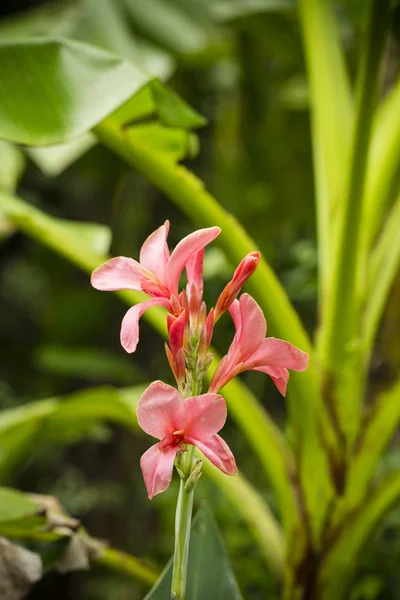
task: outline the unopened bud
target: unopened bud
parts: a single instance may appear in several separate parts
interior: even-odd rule
[[[185,492],[190,492],[195,486],[198,482],[202,474],[202,459],[194,459],[192,466],[192,470],[184,485]]]
[[[186,475],[185,476],[184,463],[184,459],[183,457],[184,451],[179,451],[176,456],[174,463],[178,473],[181,479],[185,479]]]
[[[203,358],[206,354],[209,346],[207,333],[206,324],[203,324],[203,325],[200,331],[199,345],[198,348],[198,356]]]
[[[214,323],[218,320],[223,313],[228,309],[239,293],[241,288],[244,284],[254,272],[260,261],[260,252],[251,252],[243,259],[235,271],[232,280],[227,284],[219,297],[215,308],[214,317]]]
[[[184,344],[184,339],[186,323],[186,313],[185,309],[181,308],[180,312],[175,315],[167,314],[167,326],[169,337],[169,345],[174,356],[175,356],[178,351]]]
[[[201,296],[197,287],[193,281],[188,284],[187,289],[187,293],[189,305],[189,314],[190,328],[193,330],[197,328],[197,323],[199,315],[199,311],[201,302]]]

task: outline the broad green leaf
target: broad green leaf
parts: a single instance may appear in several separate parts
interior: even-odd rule
[[[50,177],[54,177],[58,175],[95,145],[98,142],[92,134],[88,133],[82,136],[65,143],[52,146],[33,148],[26,148],[26,152],[29,157],[41,170],[44,174]]]
[[[151,85],[154,100],[157,107],[160,120],[165,125],[171,127],[180,127],[184,129],[188,129],[205,126],[207,120],[198,114],[188,105],[172,90],[163,86],[155,80]]]
[[[136,93],[151,80],[151,76],[141,71],[126,61],[112,54],[76,41],[68,40],[56,41],[37,40],[28,42],[0,43],[0,137],[28,145],[45,145],[63,142],[85,133]]]
[[[74,3],[59,3],[46,5],[17,15],[0,22],[0,34],[2,41],[26,40],[29,36],[57,36],[61,35],[98,46],[128,60],[133,64],[164,80],[171,74],[174,65],[172,60],[166,53],[154,48],[142,40],[136,40],[121,11],[122,2],[110,0],[78,0]],[[46,148],[32,148],[26,150],[27,154],[47,176],[55,177],[81,156],[97,142],[91,134],[86,134],[71,141]]]
[[[172,2],[167,3],[162,0],[124,0],[127,10],[137,29],[150,40],[158,45],[171,51],[176,54],[181,55],[196,53],[205,49],[209,42],[209,34],[202,24],[176,3]]]
[[[235,579],[217,526],[208,507],[203,507],[193,520],[189,552],[186,597],[191,600],[202,600],[206,598],[210,600],[220,600],[224,598],[231,600],[241,600],[241,595]],[[168,565],[151,591],[146,595],[145,600],[164,600],[170,596],[172,573],[172,561]]]
[[[136,36],[127,23],[124,12],[123,0],[78,0],[70,1],[61,0],[47,4],[11,16],[0,21],[0,37],[2,41],[26,40],[32,37],[64,37],[89,43],[114,53],[130,61],[135,65],[164,80],[171,74],[174,67],[174,61],[167,53]]]
[[[24,494],[11,488],[0,487],[0,522],[15,520],[28,516],[36,515],[39,509],[38,504],[31,500]]]
[[[175,163],[186,157],[193,158],[198,152],[198,142],[197,137],[193,134],[188,133],[181,129],[174,129],[160,125],[156,123],[137,125],[128,129],[126,135],[144,145],[149,146],[152,150],[161,154],[165,159]]]
[[[43,40],[17,41],[0,44],[0,91],[2,86],[7,90],[0,105],[0,137],[33,146],[51,146],[27,149],[27,153],[47,176],[56,176],[97,142],[88,131],[112,112],[117,122],[130,123],[142,117],[152,115],[164,125],[177,131],[165,131],[161,134],[151,135],[157,147],[165,145],[164,138],[183,138],[179,145],[186,149],[178,151],[177,157],[193,156],[198,148],[194,137],[177,130],[186,130],[204,125],[205,120],[192,109],[171,90],[164,87],[149,74],[140,70],[123,58],[86,44],[70,40]],[[27,76],[19,77],[27,70]]]

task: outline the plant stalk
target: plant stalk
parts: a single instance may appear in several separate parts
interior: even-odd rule
[[[185,594],[187,575],[187,569],[189,549],[193,502],[194,494],[194,487],[189,491],[185,490],[186,479],[181,479],[176,511],[175,526],[175,541],[171,595],[172,600],[184,600]],[[187,452],[187,463],[192,463],[194,456],[194,446],[190,446]]]

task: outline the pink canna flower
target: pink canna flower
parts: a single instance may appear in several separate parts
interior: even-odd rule
[[[266,339],[267,326],[262,310],[251,296],[247,294],[242,294],[239,300],[235,300],[229,309],[235,325],[236,333],[227,354],[220,362],[213,376],[209,390],[213,392],[217,392],[238,374],[247,370],[254,370],[266,373],[270,376],[281,394],[285,396],[289,374],[288,369],[303,371],[308,367],[308,355],[288,342],[271,337]]]
[[[142,455],[140,463],[149,498],[167,489],[171,481],[174,461],[178,451],[184,451],[186,444],[195,445],[217,467],[226,474],[233,475],[237,472],[234,456],[226,443],[217,433],[224,425],[227,414],[226,404],[223,398],[217,394],[211,393],[183,399],[176,389],[157,380],[149,386],[140,399],[137,411],[139,425],[148,434],[160,440]]]
[[[219,227],[214,227],[198,230],[182,239],[171,254],[166,243],[169,230],[169,222],[167,221],[147,238],[140,250],[140,262],[126,257],[117,257],[109,260],[98,268],[92,273],[91,282],[96,289],[104,291],[127,290],[143,291],[152,298],[130,308],[124,317],[121,328],[121,344],[127,352],[132,353],[136,350],[139,337],[139,319],[146,310],[154,306],[164,306],[170,313],[179,313],[181,307],[178,298],[178,289],[180,277],[185,266],[198,280],[199,264],[204,247],[215,239],[221,231]]]

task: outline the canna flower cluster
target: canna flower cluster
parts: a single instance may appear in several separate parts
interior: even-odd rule
[[[258,266],[260,259],[260,252],[252,252],[243,259],[217,300],[215,307],[208,311],[203,298],[203,272],[204,248],[221,233],[217,226],[196,231],[182,239],[171,254],[167,244],[169,225],[168,220],[147,238],[140,250],[139,262],[128,257],[116,257],[106,262],[93,272],[91,282],[96,289],[105,291],[126,290],[143,291],[149,299],[130,308],[122,321],[120,338],[122,346],[129,353],[135,352],[139,338],[139,321],[144,312],[155,305],[167,308],[168,342],[165,346],[167,358],[177,383],[178,390],[159,381],[152,383],[141,397],[137,411],[139,424],[144,431],[159,440],[141,457],[141,467],[148,494],[150,498],[168,488],[172,478],[174,463],[186,487],[194,486],[201,475],[201,460],[195,457],[188,466],[185,456],[189,447],[197,447],[215,466],[228,475],[234,475],[237,471],[234,457],[228,446],[218,434],[226,421],[227,411],[225,400],[217,393],[235,376],[246,370],[257,370],[269,375],[280,392],[285,396],[289,375],[289,370],[304,371],[308,364],[308,355],[286,341],[266,336],[267,326],[262,310],[250,295],[244,293],[237,299],[242,287]],[[207,393],[202,393],[204,378],[213,358],[209,351],[214,326],[225,311],[229,311],[235,327],[236,333],[226,356],[222,358],[213,376]],[[179,290],[180,277],[185,269],[187,277],[185,289]]]

